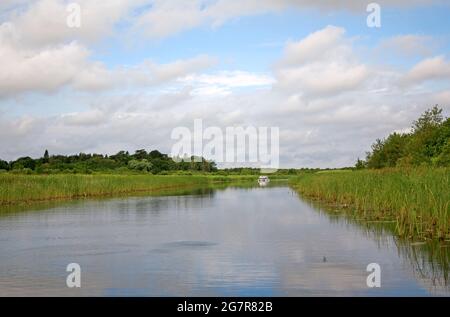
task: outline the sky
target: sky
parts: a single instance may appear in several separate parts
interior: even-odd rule
[[[169,154],[174,142],[170,135],[175,127],[193,127],[194,119],[203,119],[203,125],[222,128],[237,126],[279,127],[280,167],[333,167],[352,166],[358,157],[363,158],[375,139],[385,137],[393,131],[408,132],[412,120],[437,103],[448,117],[450,110],[450,5],[448,1],[402,0],[379,0],[380,27],[369,27],[367,23],[369,1],[258,0],[111,0],[107,1],[19,0],[1,0],[0,5],[0,159],[11,160],[22,156],[41,157],[46,149],[52,154],[100,153],[113,154],[121,150],[156,149]],[[69,27],[67,6],[75,2],[81,10],[79,27]]]

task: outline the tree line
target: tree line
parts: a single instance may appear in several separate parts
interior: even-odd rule
[[[167,155],[155,150],[148,152],[142,148],[131,155],[128,151],[121,151],[114,155],[92,154],[81,153],[76,155],[52,155],[46,150],[41,158],[35,159],[28,157],[21,157],[16,160],[8,162],[0,159],[0,171],[7,171],[21,173],[41,173],[43,174],[65,172],[63,173],[81,173],[88,174],[94,172],[125,172],[129,171],[158,174],[163,174],[172,171],[194,171],[211,172],[217,170],[216,163],[201,157],[197,158],[193,156],[187,159],[176,161]]]
[[[391,133],[386,139],[378,139],[371,145],[371,151],[367,152],[365,161],[358,159],[356,165],[356,169],[369,168],[376,169],[388,167],[427,166],[442,167],[446,167],[450,166],[450,118],[444,118],[442,112],[444,111],[436,105],[423,113],[418,119],[413,122],[411,129],[409,133]]]

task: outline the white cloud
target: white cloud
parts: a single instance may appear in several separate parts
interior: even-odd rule
[[[405,35],[400,35],[396,36],[386,39],[382,40],[379,45],[379,51],[384,52],[388,51],[391,53],[395,53],[399,55],[408,57],[418,55],[425,56],[431,54],[433,50],[436,46],[435,42],[432,37],[428,36],[420,35],[409,34]]]
[[[73,43],[43,50],[19,50],[11,46],[3,45],[0,41],[0,70],[0,96],[16,94],[26,91],[32,91],[39,90],[47,92],[54,91],[63,86],[71,82],[77,74],[86,64],[86,59],[89,54],[87,50],[76,43]]]
[[[274,79],[270,76],[265,74],[260,74],[243,71],[221,71],[214,74],[202,74],[187,76],[180,80],[187,83],[196,83],[210,85],[217,85],[229,87],[242,87],[265,86],[270,85],[274,83]]]
[[[296,42],[290,42],[286,45],[283,58],[280,62],[281,66],[286,66],[302,64],[315,61],[319,59],[329,59],[333,58],[337,55],[348,50],[348,46],[343,41],[343,37],[346,31],[342,28],[333,26],[328,26],[325,28],[309,35],[300,41]],[[341,53],[336,53],[336,49],[341,52]]]
[[[102,111],[98,109],[94,109],[89,111],[76,113],[69,113],[61,115],[61,120],[68,126],[97,126],[97,127],[101,124],[105,123],[109,116],[107,112]]]
[[[24,5],[18,6],[16,10],[12,10],[7,16],[8,22],[14,30],[14,39],[17,45],[28,47],[39,47],[58,44],[63,42],[76,40],[80,42],[87,42],[91,43],[106,36],[112,35],[115,24],[127,17],[131,9],[144,1],[140,0],[116,0],[100,1],[78,0],[75,2],[81,6],[81,28],[72,28],[68,27],[66,21],[69,14],[66,9],[69,2],[61,0],[40,0],[38,1],[23,1]]]
[[[61,0],[3,0],[0,4],[0,18],[3,13],[14,26],[16,33],[16,38],[22,45],[31,46],[39,46],[52,45],[67,41],[77,40],[82,43],[91,43],[107,36],[114,36],[118,33],[124,36],[117,26],[120,22],[124,28],[134,34],[138,32],[152,38],[162,38],[204,25],[212,27],[217,27],[230,20],[241,17],[282,11],[292,8],[300,9],[337,10],[346,10],[365,15],[367,3],[359,0],[342,1],[328,0],[319,1],[313,0],[193,0],[186,1],[174,0],[110,0],[106,1],[76,0],[82,10],[82,28],[68,28],[66,24],[67,13],[66,6],[71,1]],[[395,6],[410,6],[444,1],[438,0],[377,0],[382,7]]]
[[[341,1],[329,0],[324,0],[320,1],[314,0],[215,0],[217,1],[203,0],[182,1],[174,0],[153,0],[151,9],[143,13],[136,22],[134,27],[134,31],[140,31],[147,36],[153,38],[162,38],[173,35],[186,30],[205,25],[213,27],[217,27],[230,20],[241,17],[281,11],[291,8],[302,9],[337,10],[347,10],[362,14],[366,14],[366,7],[368,3],[358,0]],[[394,6],[411,6],[421,4],[429,4],[430,0],[381,0],[376,1],[383,7]],[[440,0],[432,0],[430,2],[439,2]]]
[[[446,91],[441,91],[436,93],[433,97],[433,103],[437,104],[443,107],[448,107],[446,108],[450,109],[450,90],[444,90]]]
[[[217,60],[206,55],[201,55],[194,58],[186,60],[178,60],[167,64],[163,64],[159,65],[152,63],[148,63],[147,65],[150,71],[153,75],[154,81],[159,82],[166,81],[182,77],[210,67],[216,64]]]
[[[347,65],[336,63],[314,63],[314,64],[291,69],[284,69],[278,72],[279,87],[288,91],[299,92],[306,96],[325,96],[337,94],[360,87],[368,75],[368,70],[366,66],[362,65]]]
[[[88,110],[48,117],[41,119],[27,116],[11,121],[0,119],[0,133],[4,136],[1,143],[3,159],[15,158],[22,155],[40,156],[46,147],[53,153],[62,153],[93,152],[114,153],[122,149],[133,151],[138,148],[157,149],[168,152],[173,142],[170,138],[170,133],[174,127],[181,126],[192,127],[194,118],[202,118],[205,126],[217,126],[223,129],[228,126],[276,126],[280,128],[281,164],[286,167],[293,166],[326,167],[352,165],[357,157],[363,157],[365,152],[376,138],[383,137],[394,130],[407,128],[410,124],[424,109],[429,101],[429,95],[418,95],[404,96],[400,93],[391,95],[376,94],[370,95],[363,89],[358,91],[344,93],[332,98],[317,98],[313,99],[295,98],[272,90],[248,91],[238,94],[197,94],[190,90],[183,89],[176,93],[152,95],[138,94],[93,96],[86,100],[90,106]],[[290,111],[284,111],[284,106],[287,102],[291,105]]]
[[[402,80],[402,83],[407,84],[417,84],[428,80],[439,79],[450,79],[450,62],[446,61],[443,56],[436,56],[438,57],[428,58],[420,62],[416,65],[406,74]]]
[[[193,87],[192,93],[196,95],[207,95],[211,96],[228,95],[232,93],[235,89],[244,88],[270,88],[275,83],[275,79],[271,76],[267,74],[254,73],[243,71],[221,71],[211,74],[195,74],[186,76],[179,79],[178,82],[186,86]]]
[[[355,89],[363,84],[369,75],[369,71],[368,67],[360,63],[353,52],[350,41],[344,37],[345,30],[331,25],[319,31],[315,32],[303,39],[297,42],[291,42],[287,44],[282,58],[277,64],[275,68],[276,77],[278,82],[277,86],[281,89],[293,94],[298,93],[305,96],[332,95]]]
[[[72,42],[67,44],[55,45],[43,48],[26,48],[15,46],[10,42],[3,39],[0,31],[0,70],[0,97],[12,96],[27,92],[58,92],[61,88],[68,87],[80,90],[94,91],[119,87],[156,85],[185,76],[210,67],[216,63],[215,59],[205,55],[201,55],[190,59],[180,60],[165,64],[157,64],[149,61],[127,68],[123,67],[108,69],[102,62],[90,60],[91,53],[88,49],[76,42]]]

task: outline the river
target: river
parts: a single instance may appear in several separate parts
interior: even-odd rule
[[[303,200],[286,185],[264,187],[234,187],[198,190],[178,195],[145,197],[126,197],[95,200],[78,200],[36,210],[0,213],[0,296],[282,296],[407,296],[450,295],[450,290],[447,283],[449,254],[447,245],[432,245],[416,243],[404,243],[392,237],[387,231],[358,224],[314,206]],[[81,288],[66,287],[66,268],[69,263],[79,263],[81,270]],[[367,287],[367,265],[377,263],[380,268],[380,287]]]

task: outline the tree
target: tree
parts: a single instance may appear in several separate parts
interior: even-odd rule
[[[442,112],[443,110],[438,107],[438,105],[434,105],[431,109],[426,110],[417,120],[413,122],[413,133],[416,133],[421,131],[425,129],[436,127],[440,125],[442,123],[443,119]]]
[[[147,172],[151,171],[152,167],[152,163],[149,162],[145,159],[141,160],[133,160],[129,161],[128,165],[130,169],[139,171],[143,171]]]
[[[136,150],[134,155],[133,156],[136,160],[140,160],[148,158],[147,157],[147,152],[143,149],[139,149],[141,150]]]
[[[150,159],[154,159],[158,158],[160,159],[165,157],[168,155],[163,154],[160,152],[156,150],[150,151],[148,155]]]
[[[367,153],[366,161],[369,168],[379,168],[399,166],[409,166],[428,165],[449,166],[447,157],[448,145],[450,141],[450,118],[444,119],[442,111],[437,105],[427,110],[413,123],[411,133],[407,134],[392,133],[387,138],[382,140],[378,139],[372,146],[371,151]]]
[[[441,154],[442,149],[450,137],[450,124],[448,124],[448,119],[443,123],[442,110],[434,106],[434,107],[426,111],[418,120],[413,123],[413,132],[412,137],[407,146],[407,151],[411,159],[412,165],[419,165],[424,164],[431,165],[434,159]]]
[[[380,139],[377,139],[375,143],[373,143],[371,147],[372,151],[367,153],[367,157],[366,162],[367,160],[367,166],[370,168],[380,168],[384,167],[385,159],[383,151],[384,143],[384,141]]]
[[[436,159],[434,162],[436,166],[444,167],[446,166],[450,166],[450,139],[449,139],[443,148],[441,153],[440,154]]]
[[[8,162],[4,161],[0,159],[0,170],[9,170],[9,166]]]
[[[358,158],[356,163],[355,166],[356,169],[364,169],[366,167],[366,163],[365,161],[360,159],[361,158]]]
[[[13,169],[22,169],[26,168],[27,169],[34,170],[36,165],[36,161],[29,157],[23,157],[21,158],[20,158],[13,163]]]
[[[49,161],[49,154],[47,149],[46,148],[43,158],[43,163],[48,163]]]
[[[116,154],[110,156],[101,154],[90,154],[80,153],[76,155],[65,156],[63,155],[55,155],[49,156],[48,150],[45,150],[43,157],[35,160],[29,157],[23,157],[9,163],[0,160],[0,169],[13,169],[22,171],[27,168],[38,173],[48,173],[54,171],[84,173],[95,171],[108,171],[129,169],[156,173],[160,173],[175,170],[184,170],[213,171],[216,169],[214,162],[208,161],[200,157],[198,158],[199,162],[177,162],[167,155],[155,150],[148,153],[144,150],[138,150],[134,155],[130,155],[129,152],[121,151]]]

